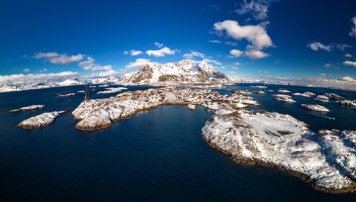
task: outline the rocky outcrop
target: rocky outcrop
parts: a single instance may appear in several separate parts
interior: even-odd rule
[[[66,111],[53,111],[55,112],[51,112],[43,113],[41,114],[30,118],[23,121],[16,126],[26,129],[42,128],[47,126],[54,122],[56,118],[60,115]]]
[[[96,93],[99,94],[109,94],[119,92],[123,90],[127,90],[127,88],[123,87],[115,87],[117,88],[111,87],[113,88],[106,88],[105,91],[100,91]]]
[[[301,108],[302,107],[309,110],[321,112],[329,112],[330,110],[323,106],[315,104],[301,104]]]
[[[324,95],[318,95],[315,99],[315,100],[323,102],[329,102],[329,97],[328,97]]]
[[[27,106],[16,109],[11,110],[8,112],[14,112],[23,111],[34,110],[41,109],[46,105],[29,105],[31,106]]]
[[[276,94],[272,95],[277,101],[289,103],[295,103],[296,101],[292,99],[292,97],[288,95],[282,94]]]
[[[315,96],[315,93],[309,92],[305,92],[303,93],[293,93],[293,95],[297,96],[306,97],[310,97]]]

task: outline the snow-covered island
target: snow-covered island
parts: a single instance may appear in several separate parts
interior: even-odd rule
[[[14,112],[23,111],[34,110],[41,109],[46,105],[29,105],[31,106],[27,106],[16,109],[11,110],[8,112]]]
[[[314,97],[315,100],[323,102],[329,102],[329,97],[328,97],[324,95],[317,95],[315,99]]]
[[[156,89],[150,89],[143,91],[140,90],[127,92],[122,93],[114,97],[103,99],[96,99],[84,101],[72,112],[75,119],[80,120],[76,127],[82,130],[95,130],[110,127],[114,121],[116,121],[128,118],[140,111],[151,109],[163,105],[201,105],[211,110],[215,110],[219,107],[219,103],[230,103],[236,105],[237,107],[245,103],[244,107],[248,105],[257,105],[258,103],[251,98],[253,97],[247,97],[239,94],[233,93],[232,96],[222,95],[209,89],[173,88],[158,88]]]
[[[277,91],[280,93],[291,93],[291,91],[285,89],[281,89]]]
[[[59,97],[66,97],[73,96],[76,94],[74,93],[69,93],[67,94],[58,94]]]
[[[278,101],[282,102],[291,103],[295,103],[296,101],[292,99],[293,98],[289,95],[281,94],[273,94],[272,96]]]
[[[275,168],[297,176],[312,183],[316,189],[328,192],[336,193],[343,192],[356,192],[355,171],[356,156],[355,153],[356,131],[339,131],[340,136],[333,133],[327,134],[318,134],[309,131],[305,123],[301,122],[290,116],[277,113],[265,112],[260,113],[241,110],[236,110],[228,105],[223,105],[205,124],[202,130],[203,137],[209,145],[229,156],[237,163],[247,165],[258,165]],[[346,141],[349,145],[342,144]]]
[[[300,93],[296,92],[298,93],[294,93],[292,94],[296,96],[307,97],[311,97],[317,95],[315,93],[309,92]]]
[[[65,113],[65,111],[56,111],[52,112],[47,112],[27,119],[18,124],[17,126],[22,128],[27,129],[42,128],[47,126],[54,122],[57,117],[63,113]]]
[[[123,90],[127,90],[127,88],[125,87],[118,87],[114,88],[116,87],[112,87],[110,88],[106,88],[105,91],[100,91],[96,93],[99,94],[109,94],[119,92]]]
[[[301,107],[305,108],[309,110],[321,112],[329,112],[330,110],[323,106],[315,104],[301,104]]]
[[[356,100],[337,100],[339,101],[335,101],[335,103],[340,105],[345,106],[356,108]]]

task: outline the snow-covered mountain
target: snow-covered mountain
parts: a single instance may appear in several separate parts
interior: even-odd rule
[[[84,82],[83,82],[78,79],[67,79],[61,82],[58,82],[58,85],[60,86],[64,86],[79,85],[84,85]]]
[[[110,77],[102,78],[97,78],[92,80],[91,83],[94,84],[118,84],[119,82],[119,78],[118,78],[114,76],[108,76]]]
[[[193,83],[225,83],[229,81],[226,75],[220,72],[212,65],[205,61],[197,62],[190,60],[183,60],[179,62],[162,64],[160,63],[150,63],[144,66],[137,72],[132,73],[123,75],[120,79],[120,83],[130,85],[168,85],[172,84]]]
[[[26,90],[40,89],[45,88],[58,87],[65,86],[80,85],[84,85],[84,82],[83,82],[78,79],[67,79],[63,81],[47,80],[41,80],[41,81],[29,79],[25,82],[21,82],[23,83],[9,85],[7,84],[1,84],[0,82],[0,93],[3,92],[21,91]]]

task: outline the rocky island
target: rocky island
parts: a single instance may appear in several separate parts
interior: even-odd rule
[[[295,175],[312,183],[316,189],[332,193],[341,192],[356,192],[355,173],[355,164],[356,160],[355,149],[355,145],[356,131],[340,131],[337,133],[314,133],[308,130],[305,123],[301,122],[290,116],[276,113],[261,112],[238,111],[225,104],[205,124],[202,130],[203,137],[209,145],[227,155],[237,163],[247,165],[257,165],[275,168]],[[350,142],[348,147],[341,142]]]
[[[275,98],[274,99],[278,100],[277,101],[289,103],[295,103],[296,101],[292,99],[293,98],[289,95],[283,94],[275,94],[271,95]]]
[[[109,88],[105,88],[105,91],[100,91],[96,93],[99,94],[109,94],[119,92],[123,90],[124,90],[128,89],[124,87],[118,87],[116,88],[113,87]]]
[[[19,127],[26,129],[42,128],[47,126],[54,122],[57,117],[63,113],[65,113],[65,111],[55,111],[53,112],[49,112],[43,113],[39,115],[35,116],[25,120],[18,124],[18,128]]]
[[[8,112],[14,112],[23,111],[34,110],[41,109],[46,105],[29,105],[31,106],[27,106],[16,109],[11,110]]]
[[[330,110],[323,106],[314,104],[301,104],[301,108],[302,107],[309,110],[321,112],[329,112]]]
[[[256,104],[256,100],[254,103],[251,97],[247,97],[237,94],[233,94],[232,96],[222,95],[216,92],[212,92],[210,89],[172,88],[160,88],[156,89],[150,89],[143,91],[140,90],[122,93],[114,97],[103,99],[90,100],[82,102],[72,113],[75,119],[80,120],[76,127],[82,130],[95,130],[109,127],[116,121],[128,118],[138,112],[154,108],[163,105],[187,105],[191,104],[189,108],[193,109],[192,105],[201,105],[211,110],[215,110],[219,107],[219,103],[229,103],[234,105],[243,103],[244,104]]]

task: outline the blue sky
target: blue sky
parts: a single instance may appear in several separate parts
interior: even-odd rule
[[[117,74],[133,70],[146,62],[173,62],[188,58],[211,61],[218,69],[229,75],[235,75],[241,78],[285,78],[324,77],[328,79],[339,79],[352,80],[356,79],[356,1],[352,0],[240,0],[157,0],[145,1],[139,0],[121,1],[95,0],[83,1],[35,1],[31,0],[21,1],[0,1],[0,75],[21,74],[40,74],[59,73],[69,71],[91,76]]]

